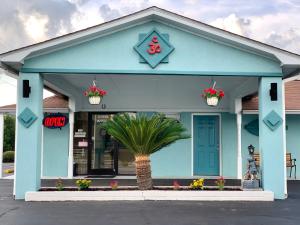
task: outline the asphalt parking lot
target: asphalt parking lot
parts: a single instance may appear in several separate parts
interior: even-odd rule
[[[206,225],[241,225],[245,224],[254,225],[300,225],[300,181],[289,181],[288,185],[289,191],[289,199],[272,202],[194,202],[172,201],[155,201],[105,202],[26,202],[13,200],[12,195],[12,180],[0,180],[0,225],[55,225],[99,224],[108,225],[147,225],[151,224],[160,225],[192,225],[197,224]]]

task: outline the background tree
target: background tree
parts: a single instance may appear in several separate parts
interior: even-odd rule
[[[11,115],[5,115],[4,118],[4,151],[14,151],[15,149],[15,117]]]
[[[146,190],[151,189],[153,185],[151,173],[150,156],[151,154],[156,152],[180,139],[190,138],[183,133],[187,130],[176,119],[167,118],[162,114],[155,114],[150,117],[143,115],[135,117],[126,113],[124,114],[116,114],[113,118],[102,125],[107,132],[126,147],[135,157],[137,181],[138,186],[140,190]]]

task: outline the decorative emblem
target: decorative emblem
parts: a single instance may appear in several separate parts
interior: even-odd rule
[[[159,53],[161,52],[161,48],[159,43],[158,40],[157,36],[153,36],[152,40],[149,45],[150,46],[148,50],[146,51],[150,54],[154,54]]]
[[[256,136],[259,136],[259,123],[258,119],[255,119],[244,126],[245,130],[246,130],[250,133]]]
[[[273,110],[274,111],[272,111],[267,115],[265,117],[263,120],[263,121],[270,129],[270,130],[274,131],[275,130],[281,125],[283,121],[281,117]]]
[[[29,128],[35,121],[38,117],[28,108],[26,108],[19,114],[18,118],[19,122],[26,128]]]
[[[169,39],[169,35],[167,34],[161,34],[158,30],[154,29],[147,34],[143,33],[139,35],[139,41],[134,47],[135,51],[139,54],[140,58],[140,63],[147,63],[153,68],[155,68],[158,64],[163,63],[168,63],[168,57],[170,54],[174,49],[174,47],[170,44]]]

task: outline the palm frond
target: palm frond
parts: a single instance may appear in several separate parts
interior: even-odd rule
[[[189,138],[189,136],[185,134],[186,129],[182,125],[182,124],[175,120],[170,118],[166,118],[164,114],[153,114],[150,118],[143,114],[136,117],[131,116],[127,113],[115,115],[112,119],[106,122],[102,125],[105,130],[111,135],[125,146],[131,152],[136,155],[149,155],[173,143],[178,140],[183,139]]]

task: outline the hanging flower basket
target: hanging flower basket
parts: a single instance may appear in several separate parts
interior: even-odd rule
[[[206,102],[207,100],[207,105],[212,106],[217,106],[219,101],[218,97],[207,97]]]
[[[220,89],[215,89],[213,86],[212,88],[208,88],[203,91],[203,95],[201,96],[206,99],[207,105],[212,106],[217,106],[219,102],[225,95],[224,96],[224,91]]]
[[[102,99],[102,97],[100,96],[93,96],[89,97],[89,103],[93,105],[97,105],[100,104],[100,103]]]
[[[106,91],[96,86],[95,81],[93,81],[93,85],[90,86],[83,94],[89,98],[89,103],[92,105],[96,105],[100,104],[102,99],[107,93]]]

